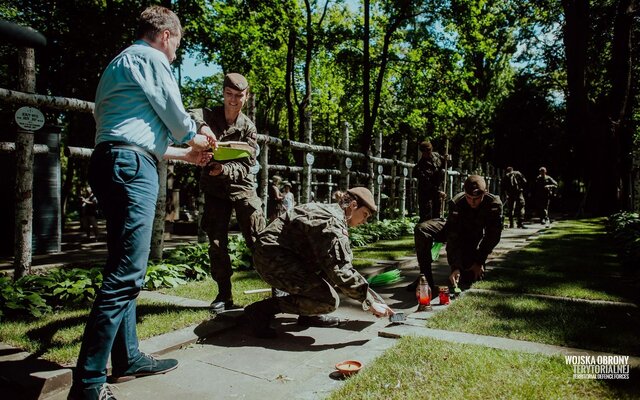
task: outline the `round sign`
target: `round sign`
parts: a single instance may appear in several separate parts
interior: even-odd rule
[[[256,147],[256,154],[255,152],[256,159],[260,154],[260,148],[259,144],[256,143],[255,145]]]
[[[22,107],[16,111],[15,116],[15,120],[19,127],[25,130],[30,131],[34,131],[38,130],[43,127],[45,120],[44,116],[41,111],[35,108],[31,107]]]
[[[344,161],[345,165],[346,168],[349,169],[352,167],[352,162],[351,158],[347,157],[346,157]]]
[[[383,173],[383,165],[378,165],[377,168],[378,173],[381,174]]]
[[[404,167],[402,172],[404,177],[407,177],[408,175],[408,168],[406,167]]]
[[[250,170],[249,170],[251,174],[255,175],[260,171],[261,167],[262,166],[258,163],[257,163],[250,167]]]
[[[383,177],[382,175],[378,175],[377,179],[377,183],[380,184],[384,183],[383,182]]]
[[[306,155],[306,159],[307,165],[313,165],[314,161],[314,155],[311,153],[307,153]]]

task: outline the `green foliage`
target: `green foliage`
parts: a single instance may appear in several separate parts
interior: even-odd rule
[[[243,237],[239,235],[230,236],[228,245],[231,262],[233,268],[238,270],[251,269],[251,259],[252,257],[251,252],[247,246],[245,241]]]
[[[186,284],[187,281],[183,278],[186,270],[190,267],[185,264],[178,264],[178,265],[163,263],[150,263],[144,281],[144,287],[153,290],[163,287],[167,287],[171,288],[179,285]]]
[[[640,270],[638,262],[640,259],[640,217],[639,213],[622,212],[610,216],[608,222],[608,230],[613,237],[616,243],[622,258],[624,265],[635,270]]]
[[[102,283],[102,272],[101,268],[95,268],[87,269],[75,268],[70,270],[64,269],[57,269],[46,275],[46,279],[50,282],[47,289],[51,291],[51,297],[48,303],[58,306],[62,306],[66,304],[73,304],[78,305],[83,304],[87,304],[93,300],[98,290]]]
[[[209,245],[204,243],[198,243],[179,247],[170,251],[168,251],[164,258],[164,262],[167,264],[178,264],[187,265],[188,267],[184,272],[184,279],[193,280],[202,280],[207,277],[210,264],[210,260],[208,252]]]
[[[349,235],[351,243],[354,247],[366,246],[368,244],[381,240],[389,240],[398,238],[405,235],[412,234],[415,223],[412,218],[402,218],[400,219],[379,221],[374,223],[364,224],[349,230]]]
[[[25,289],[18,284],[14,284],[11,280],[3,276],[0,276],[0,318],[9,317],[13,317],[26,314],[31,317],[37,318],[46,313],[51,311],[51,307],[47,305],[42,295],[34,291]]]

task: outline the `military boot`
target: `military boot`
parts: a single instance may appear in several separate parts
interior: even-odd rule
[[[246,319],[252,331],[253,335],[259,338],[275,338],[277,335],[277,331],[270,326],[272,320],[277,313],[281,312],[279,307],[277,298],[270,298],[250,304],[245,308],[244,313]]]
[[[228,281],[222,281],[218,282],[219,293],[210,305],[211,312],[217,313],[234,309],[239,309],[243,307],[238,306],[233,303],[231,287],[231,283],[229,279]]]

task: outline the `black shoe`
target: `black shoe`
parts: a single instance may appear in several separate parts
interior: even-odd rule
[[[277,331],[270,326],[272,320],[275,314],[271,312],[271,305],[265,302],[268,300],[264,300],[248,305],[250,306],[245,307],[244,312],[245,317],[251,329],[252,333],[255,337],[270,339],[277,337]]]
[[[227,311],[237,309],[242,309],[242,307],[237,305],[233,303],[233,300],[220,300],[217,298],[210,304],[209,308],[210,308],[212,312],[218,313],[223,311]]]
[[[125,382],[140,377],[159,374],[163,374],[172,370],[176,369],[178,365],[178,361],[174,359],[166,359],[158,360],[151,356],[142,353],[142,357],[128,368],[124,371],[113,371],[109,382],[116,383]]]
[[[66,400],[117,400],[113,394],[111,388],[108,384],[104,383],[97,386],[93,386],[88,388],[81,388],[78,386],[72,386],[72,387]]]
[[[336,317],[333,317],[326,315],[306,316],[300,315],[297,320],[297,324],[302,326],[311,327],[337,327],[340,323],[340,319]]]

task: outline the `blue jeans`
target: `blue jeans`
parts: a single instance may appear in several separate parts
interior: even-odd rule
[[[150,156],[128,149],[104,147],[98,147],[92,154],[89,171],[89,181],[106,218],[108,256],[103,273],[103,284],[97,295],[85,329],[74,380],[75,384],[85,387],[94,386],[106,382],[107,363],[110,353],[113,370],[122,372],[142,357],[138,347],[136,328],[136,299],[142,287],[147,267],[158,189],[158,176],[155,161]]]

